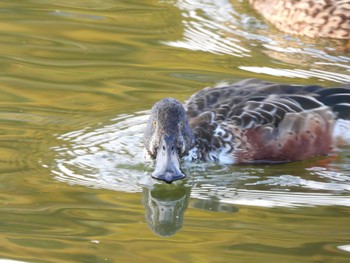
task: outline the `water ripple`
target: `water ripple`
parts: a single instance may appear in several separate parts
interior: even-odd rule
[[[231,192],[226,189],[217,189],[217,187],[211,185],[207,185],[202,188],[196,188],[192,189],[191,197],[199,199],[209,200],[208,196],[214,196],[223,203],[237,205],[259,206],[264,207],[283,207],[326,206],[336,205],[343,206],[350,206],[350,196],[342,196],[331,194],[324,194],[295,192],[291,193],[279,191],[269,191],[247,190],[243,190],[231,189]]]
[[[349,74],[350,58],[337,50],[344,46],[343,42],[335,40],[316,40],[287,35],[269,26],[252,15],[252,10],[247,4],[246,6],[239,1],[235,2],[226,0],[215,1],[201,0],[178,0],[173,3],[181,10],[183,29],[182,37],[174,41],[163,41],[162,43],[173,47],[211,53],[218,55],[239,57],[240,59],[232,62],[240,69],[244,71],[281,77],[309,79],[313,78],[335,82],[345,83],[350,82]],[[330,63],[336,67],[329,67]]]
[[[139,183],[144,176],[143,169],[138,169],[139,166],[143,167],[142,134],[147,116],[143,111],[134,116],[130,115],[122,115],[113,120],[116,123],[93,130],[87,128],[80,130],[67,133],[59,136],[58,139],[64,142],[62,145],[52,148],[57,154],[56,162],[57,166],[53,172],[57,180],[67,182],[71,184],[78,184],[96,188],[103,188],[129,192],[141,191]]]
[[[183,167],[185,172],[188,176],[186,184],[192,187],[191,197],[200,200],[216,200],[222,203],[272,207],[277,206],[295,207],[300,206],[335,205],[350,206],[350,197],[346,195],[350,190],[350,172],[349,168],[338,166],[336,161],[322,166],[318,166],[325,160],[307,162],[272,166],[223,166],[211,163],[185,163]],[[143,149],[142,142],[143,132],[149,112],[145,111],[134,114],[123,114],[113,119],[112,123],[98,128],[87,128],[63,134],[56,138],[62,143],[52,148],[55,153],[55,164],[49,167],[57,180],[65,183],[82,185],[93,188],[102,188],[125,192],[142,192],[142,187],[160,183],[151,179],[152,165],[143,158]],[[347,163],[347,149],[344,149],[344,155],[339,155],[344,159],[340,163]]]
[[[181,10],[183,10],[183,18],[184,31],[182,40],[164,42],[166,45],[200,51],[210,52],[216,54],[228,54],[239,57],[250,57],[250,51],[239,44],[240,40],[232,36],[228,37],[227,35],[235,32],[236,28],[236,19],[232,14],[237,14],[232,7],[230,3],[224,0],[212,2],[213,1],[178,1],[174,4]],[[226,26],[228,21],[231,21],[230,26]]]

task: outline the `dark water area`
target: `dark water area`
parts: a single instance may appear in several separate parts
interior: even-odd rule
[[[150,179],[153,165],[143,157],[142,137],[149,111],[154,102],[164,97],[174,97],[183,101],[196,91],[223,81],[232,82],[247,78],[254,78],[287,83],[320,85],[334,87],[350,82],[350,55],[337,49],[346,43],[340,40],[310,39],[288,35],[277,30],[251,9],[246,1],[207,0],[149,1],[54,1],[35,0],[26,2],[6,1],[0,2],[0,181],[0,262],[280,262],[350,262],[350,147],[339,148],[331,155],[300,162],[279,165],[233,166],[205,163],[184,163],[187,179],[168,185]]]

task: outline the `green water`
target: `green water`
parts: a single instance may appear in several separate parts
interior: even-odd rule
[[[244,1],[208,0],[149,1],[75,0],[67,1],[31,0],[25,1],[1,1],[0,6],[0,238],[0,261],[13,260],[24,262],[350,262],[350,147],[342,148],[331,156],[286,165],[229,167],[212,164],[187,164],[185,168],[188,178],[173,185],[163,185],[150,179],[152,165],[143,159],[142,132],[150,108],[157,99],[171,96],[183,100],[201,88],[223,81],[233,81],[254,77],[274,81],[335,86],[349,82],[350,56],[335,49],[345,44],[341,41],[313,40],[285,35],[264,22]]]

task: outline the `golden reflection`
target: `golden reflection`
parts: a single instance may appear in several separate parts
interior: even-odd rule
[[[28,30],[29,29],[25,27],[27,26],[21,26],[17,24],[12,23],[0,22],[0,32],[27,32]]]
[[[263,67],[253,67],[241,66],[240,69],[255,73],[271,75],[280,77],[299,78],[305,78],[303,79],[312,78],[319,78],[327,80],[334,82],[342,83],[346,83],[350,82],[350,77],[349,75],[339,74],[321,70],[316,69],[308,70],[310,71],[299,69],[290,69]]]
[[[121,39],[119,37],[117,38],[115,33],[111,32],[102,32],[97,30],[85,29],[81,29],[79,30],[74,30],[66,31],[66,32],[62,34],[71,39],[72,39],[85,42],[91,42],[101,43],[101,41],[111,41],[113,42]]]

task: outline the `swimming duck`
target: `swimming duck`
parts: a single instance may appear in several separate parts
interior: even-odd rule
[[[263,164],[291,162],[327,154],[336,146],[350,143],[350,85],[337,88],[324,88],[316,85],[306,86],[273,83],[256,79],[250,79],[231,84],[224,84],[211,88],[206,88],[194,94],[186,101],[184,105],[174,98],[164,98],[153,105],[144,135],[144,141],[145,153],[155,160],[155,169],[151,177],[170,183],[185,177],[181,169],[181,159],[188,161],[203,161],[218,162],[224,164]]]
[[[267,20],[281,30],[287,33],[306,36],[314,38],[318,37],[342,39],[350,39],[350,4],[349,0],[249,0],[250,5]]]

